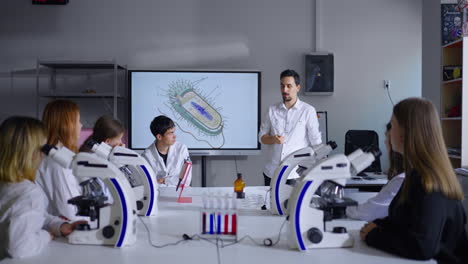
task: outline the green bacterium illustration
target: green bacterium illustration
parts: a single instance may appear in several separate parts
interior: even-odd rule
[[[178,120],[183,120],[188,125],[196,128],[200,136],[206,136],[212,138],[216,138],[220,136],[223,138],[221,146],[215,147],[207,140],[200,139],[192,133],[184,130],[178,123],[179,128],[184,132],[191,134],[196,140],[205,142],[212,147],[217,148],[224,146],[224,139],[223,130],[225,126],[225,121],[221,114],[221,108],[216,108],[213,98],[203,93],[198,86],[204,79],[193,81],[183,79],[179,79],[169,84],[166,94],[169,108],[176,114]]]

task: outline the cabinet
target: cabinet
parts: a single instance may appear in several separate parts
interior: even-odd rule
[[[37,102],[36,111],[38,118],[41,118],[42,111],[46,103],[52,99],[67,99],[76,102],[80,107],[81,117],[84,128],[92,128],[97,118],[103,115],[110,115],[119,120],[126,126],[127,122],[128,109],[127,98],[127,71],[126,66],[117,64],[114,60],[110,61],[50,61],[38,60],[36,67],[36,86]],[[45,74],[48,78],[43,78]]]
[[[468,76],[464,74],[466,68],[462,65],[468,65],[463,57],[463,51],[468,42],[468,39],[463,38],[442,46],[442,70],[441,99],[441,121],[445,142],[447,146],[452,164],[455,168],[463,166],[468,166],[468,129],[467,125],[468,117],[467,109],[468,101],[468,94],[463,93],[468,82],[463,80],[463,76]],[[462,67],[462,72],[452,73],[451,70],[459,67]]]

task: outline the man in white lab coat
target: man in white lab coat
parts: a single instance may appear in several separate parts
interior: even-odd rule
[[[315,108],[308,104],[299,100],[298,95],[300,88],[300,79],[298,73],[289,69],[282,72],[280,76],[280,89],[282,96],[283,102],[271,105],[262,123],[259,134],[259,142],[266,145],[266,150],[269,156],[269,160],[264,169],[263,174],[266,187],[270,185],[271,178],[276,169],[284,158],[293,152],[302,148],[310,146],[314,146],[322,143],[317,114]]]
[[[175,125],[171,119],[165,116],[161,115],[153,119],[150,126],[151,133],[155,136],[155,141],[144,151],[143,155],[148,161],[154,170],[157,176],[157,180],[159,184],[164,184],[168,186],[177,186],[179,179],[185,160],[190,160],[188,149],[185,145],[179,142],[176,142]],[[192,176],[191,170],[184,185],[190,185]]]

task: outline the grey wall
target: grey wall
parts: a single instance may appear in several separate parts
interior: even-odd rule
[[[389,91],[395,103],[410,96],[421,96],[421,13],[422,1],[389,0],[373,0],[331,1],[323,0],[320,12],[322,29],[319,37],[322,49],[333,52],[335,56],[335,91],[333,96],[316,97],[302,97],[318,109],[328,111],[329,123],[329,138],[336,140],[339,146],[338,151],[343,152],[345,132],[350,129],[366,129],[378,131],[381,149],[385,150],[384,139],[385,125],[391,119],[392,105],[386,92],[383,88],[383,80],[390,80],[391,85]],[[388,167],[386,151],[382,151],[381,161],[384,168]]]
[[[4,2],[0,13],[0,43],[1,51],[0,72],[34,68],[36,59],[107,60],[113,58],[133,69],[257,69],[262,71],[262,116],[269,105],[279,100],[279,73],[286,68],[294,68],[304,75],[304,54],[315,51],[315,1],[307,0],[284,1],[280,0],[198,0],[157,1],[153,0],[128,1],[120,0],[71,0],[67,6],[32,6],[28,0]],[[322,2],[320,13],[322,18],[320,39],[324,50],[335,52],[335,95],[327,97],[302,96],[303,100],[315,106],[317,110],[329,111],[329,138],[337,141],[342,152],[344,135],[349,128],[372,129],[378,131],[383,142],[384,125],[390,117],[391,107],[382,85],[382,79],[389,79],[392,83],[391,91],[394,102],[409,96],[421,95],[421,38],[422,0],[327,0]],[[11,114],[34,114],[33,82],[29,79],[14,78],[14,83],[8,78],[0,78],[0,120]],[[230,186],[235,178],[235,166],[233,157],[217,157],[208,159],[208,186]],[[245,174],[247,185],[257,185],[262,183],[261,171],[266,158],[262,156],[238,157],[238,169]],[[200,160],[195,158],[194,173],[194,185],[198,185],[200,180]]]
[[[423,44],[422,49],[422,96],[432,101],[440,111],[441,63],[441,7],[440,9],[441,1],[439,0],[424,0],[422,8],[422,40]]]

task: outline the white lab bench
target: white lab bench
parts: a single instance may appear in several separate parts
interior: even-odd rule
[[[46,250],[37,256],[21,260],[5,259],[0,264],[21,263],[65,263],[69,264],[98,263],[136,263],[140,264],[149,263],[220,263],[224,264],[235,263],[333,263],[379,264],[394,263],[437,263],[433,261],[424,262],[405,259],[368,247],[359,237],[359,230],[365,222],[345,219],[328,223],[327,229],[335,225],[340,226],[345,226],[354,238],[354,246],[350,248],[322,249],[309,250],[305,253],[289,249],[287,242],[287,224],[283,229],[280,242],[272,247],[259,246],[248,240],[244,240],[240,243],[227,247],[218,249],[216,245],[202,240],[185,241],[175,246],[170,246],[163,248],[155,248],[149,244],[147,231],[142,223],[138,220],[137,241],[135,245],[119,249],[103,246],[70,245],[64,239],[52,241]],[[200,229],[200,211],[203,193],[223,194],[232,192],[232,187],[214,188],[187,188],[184,192],[184,196],[191,196],[194,201],[190,204],[181,204],[176,202],[176,193],[174,188],[162,188],[159,200],[159,214],[154,217],[146,217],[142,219],[151,231],[151,236],[154,244],[160,245],[181,240],[184,233],[191,235],[199,233]],[[238,238],[249,235],[260,244],[267,237],[276,240],[281,226],[285,218],[271,215],[268,211],[261,210],[266,192],[266,187],[246,187],[246,199],[239,201],[238,220]],[[362,202],[375,194],[363,193],[349,193],[350,197]]]

